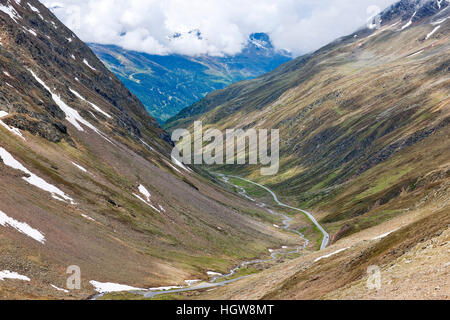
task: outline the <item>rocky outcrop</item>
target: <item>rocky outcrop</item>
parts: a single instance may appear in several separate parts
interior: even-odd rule
[[[8,125],[28,132],[34,135],[39,136],[51,142],[57,143],[64,139],[72,144],[74,143],[68,134],[66,125],[60,122],[52,121],[50,119],[44,120],[39,120],[26,115],[20,114],[14,114],[2,120]]]

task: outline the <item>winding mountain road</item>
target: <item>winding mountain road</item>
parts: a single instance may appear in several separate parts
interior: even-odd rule
[[[285,246],[280,250],[272,250],[271,255],[269,259],[259,259],[250,261],[246,261],[233,268],[228,274],[219,274],[213,277],[207,282],[202,282],[194,285],[166,290],[154,290],[157,288],[141,291],[129,291],[132,293],[142,295],[147,298],[153,298],[157,296],[162,295],[207,289],[226,285],[240,280],[249,277],[248,275],[221,281],[216,281],[222,279],[226,279],[236,274],[238,270],[252,264],[260,263],[264,263],[276,260],[279,255],[287,255],[297,253],[308,246],[309,242],[302,233],[294,229],[290,229],[290,226],[293,219],[283,214],[274,212],[272,209],[266,208],[271,214],[283,216],[283,229],[296,233],[304,240],[303,244],[292,251],[284,251]],[[250,197],[244,188],[233,184],[229,180],[229,178],[233,178],[241,180],[257,186],[265,190],[271,194],[275,202],[280,206],[304,213],[316,226],[323,233],[323,238],[320,250],[326,248],[329,242],[329,235],[317,221],[312,214],[304,210],[282,203],[274,192],[268,188],[252,181],[237,176],[218,174],[225,182],[241,189],[240,195],[241,195],[252,201],[256,202],[256,200]],[[102,297],[106,293],[101,293],[94,296],[91,300],[96,300]],[[266,207],[266,203],[260,203],[261,208]]]
[[[276,194],[271,190],[263,185],[259,184],[247,179],[236,176],[229,175],[228,177],[230,177],[244,181],[257,186],[265,190],[271,194],[275,202],[280,206],[284,207],[304,213],[311,221],[320,231],[323,235],[323,238],[320,249],[321,250],[325,249],[328,245],[330,240],[330,236],[329,235],[325,230],[318,222],[312,214],[302,209],[298,208],[285,204],[280,201],[279,200]]]

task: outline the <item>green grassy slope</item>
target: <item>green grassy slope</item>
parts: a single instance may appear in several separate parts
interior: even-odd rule
[[[207,278],[206,270],[227,271],[242,260],[268,255],[267,248],[297,241],[295,237],[272,227],[273,219],[267,212],[192,172],[176,166],[170,159],[171,144],[168,135],[146,112],[142,104],[96,57],[94,53],[37,0],[27,0],[39,13],[22,3],[0,0],[1,4],[17,12],[15,20],[0,10],[0,108],[1,114],[0,147],[28,170],[72,198],[73,202],[65,201],[23,179],[31,175],[13,168],[4,153],[0,161],[0,209],[2,216],[0,227],[0,271],[9,270],[29,277],[31,282],[9,280],[1,281],[0,298],[86,298],[95,292],[89,281],[112,282],[142,287],[181,284],[188,279]],[[82,289],[64,293],[50,286],[65,287],[67,266],[78,265],[82,273]],[[45,236],[45,242],[39,242],[3,220],[4,215],[21,223],[25,223]],[[139,189],[141,184],[151,193],[148,201]],[[32,71],[44,83],[48,90],[33,76]],[[79,128],[73,125],[73,119],[80,121]],[[22,137],[13,133],[20,132]]]

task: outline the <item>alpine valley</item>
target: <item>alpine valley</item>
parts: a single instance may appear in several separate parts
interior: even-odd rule
[[[292,59],[286,52],[274,49],[267,34],[253,34],[242,54],[231,57],[154,56],[96,44],[86,45],[38,0],[0,0],[0,299],[449,299],[450,291],[450,38],[450,3],[446,0],[402,0],[387,8],[370,24],[309,54]],[[202,120],[204,128],[280,129],[280,169],[277,175],[261,176],[259,165],[186,165],[171,157],[173,146],[169,133],[178,128],[192,128],[195,121]],[[207,309],[182,309],[186,313],[208,313]],[[168,120],[162,128],[155,119]]]
[[[170,154],[173,147],[170,138],[147,113],[143,105],[101,62],[94,53],[37,0],[0,0],[0,297],[8,299],[53,299],[57,298],[84,299],[98,292],[134,287],[148,288],[172,285],[185,285],[188,279],[208,280],[207,271],[226,272],[241,261],[267,255],[267,248],[298,243],[298,236],[273,227],[282,221],[255,204],[207,180],[181,164],[172,162]],[[81,289],[68,291],[66,286],[68,266],[78,266],[81,271]]]
[[[403,0],[385,9],[370,25],[339,39],[312,53],[299,57],[256,79],[235,84],[213,93],[182,111],[164,125],[167,130],[191,127],[194,121],[201,120],[204,128],[280,129],[280,172],[273,176],[261,176],[259,166],[216,166],[215,170],[257,182],[274,191],[282,202],[312,211],[330,236],[332,245],[325,251],[303,257],[204,295],[200,298],[253,299],[358,299],[449,298],[450,290],[449,248],[450,244],[450,43],[450,9],[448,1]],[[365,285],[371,274],[366,272],[370,266],[376,266],[381,274],[381,289],[371,290]],[[240,180],[240,185],[258,193],[249,195],[255,197],[261,191]],[[270,200],[271,194],[265,193],[266,199]]]
[[[174,116],[184,108],[196,102],[211,92],[224,88],[232,83],[257,77],[272,70],[291,59],[290,52],[274,49],[269,37],[263,33],[256,33],[251,35],[246,45],[240,54],[219,57],[204,55],[196,56],[174,55],[161,56],[126,50],[112,45],[89,44],[92,50],[113,73],[141,100],[149,114],[154,117],[161,123]],[[175,37],[184,37],[181,33]],[[200,38],[202,33],[197,32]]]

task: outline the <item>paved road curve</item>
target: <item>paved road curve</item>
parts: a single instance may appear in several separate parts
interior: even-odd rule
[[[323,238],[320,250],[324,249],[328,246],[330,238],[329,235],[321,225],[320,225],[312,214],[306,211],[280,202],[277,196],[273,191],[266,187],[260,184],[254,182],[250,180],[236,176],[232,176],[230,175],[229,177],[235,178],[252,184],[258,186],[262,188],[271,194],[275,202],[280,206],[284,207],[304,213],[313,223],[320,231],[323,235]]]
[[[271,253],[271,258],[266,260],[260,260],[262,259],[244,262],[234,268],[227,274],[218,276],[211,278],[209,282],[203,282],[195,285],[182,288],[175,288],[177,289],[155,291],[151,289],[143,291],[130,291],[135,294],[140,294],[148,298],[153,298],[157,296],[166,294],[200,290],[210,288],[227,285],[228,284],[248,277],[250,276],[244,276],[233,279],[216,282],[215,281],[219,279],[225,279],[232,276],[241,268],[251,264],[268,262],[277,259],[277,255],[286,255],[294,253],[298,253],[307,246],[309,242],[299,231],[289,228],[293,219],[285,215],[279,214],[284,218],[283,222],[284,226],[283,229],[292,231],[296,233],[304,240],[304,244],[293,251],[284,252],[276,250]],[[273,197],[275,202],[280,206],[289,208],[306,214],[313,223],[317,226],[324,236],[321,247],[321,250],[327,246],[329,241],[329,235],[316,220],[313,215],[306,211],[285,204],[279,201],[275,193],[266,187],[262,185],[240,177],[234,176],[226,176],[222,174],[217,174],[223,178],[225,182],[230,183],[228,178],[230,177],[242,180],[260,187],[269,192]],[[242,191],[239,193],[252,201],[256,201],[248,196],[245,189],[241,187]],[[93,297],[92,300],[96,300],[103,296],[104,292]],[[278,214],[269,209],[268,208],[267,210],[273,214]],[[265,207],[264,203],[260,204]]]

